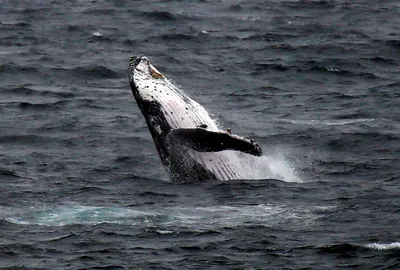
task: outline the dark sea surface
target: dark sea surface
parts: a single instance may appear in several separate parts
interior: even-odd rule
[[[306,0],[300,1],[80,1],[1,0],[0,8],[0,269],[400,269],[400,1],[383,1]],[[178,184],[170,182],[160,161],[143,117],[134,100],[128,82],[129,58],[133,55],[146,55],[154,65],[177,85],[214,115],[223,128],[230,127],[237,134],[254,138],[263,146],[262,166],[253,170],[274,172],[278,179],[248,180]]]

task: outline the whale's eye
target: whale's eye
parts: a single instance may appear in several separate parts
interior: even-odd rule
[[[149,117],[149,121],[152,126],[153,124],[153,126],[157,124],[157,120],[155,119],[153,118],[155,117]]]

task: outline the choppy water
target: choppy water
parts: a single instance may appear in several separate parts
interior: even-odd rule
[[[333,269],[395,269],[400,267],[399,163],[400,151],[400,4],[396,1],[124,1],[3,1],[0,10],[0,267],[8,269]],[[264,168],[282,176],[274,179],[200,183],[181,185],[168,182],[143,118],[133,99],[128,83],[127,68],[131,55],[147,55],[157,68],[208,109],[222,125],[241,135],[253,137],[262,144],[265,156],[254,169],[262,172]]]

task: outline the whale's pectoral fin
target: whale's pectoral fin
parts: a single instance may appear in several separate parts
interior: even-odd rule
[[[210,131],[203,128],[181,128],[179,129],[173,129],[169,135],[170,139],[177,143],[184,144],[193,149],[200,152],[216,152],[226,150],[234,150],[244,152],[253,155],[258,156],[262,156],[262,150],[258,143],[251,139],[249,139],[235,135],[230,134],[229,132],[221,131]]]

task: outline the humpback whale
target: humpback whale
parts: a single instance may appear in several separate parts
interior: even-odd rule
[[[220,129],[217,124],[211,117],[205,108],[185,94],[152,65],[147,58],[134,56],[130,58],[129,71],[129,80],[132,92],[137,104],[143,115],[161,160],[171,180],[177,182],[186,182],[208,180],[224,180],[248,178],[246,172],[250,168],[244,168],[242,160],[248,156],[262,156],[262,150],[258,143],[251,139],[232,134],[230,129],[224,130]]]

